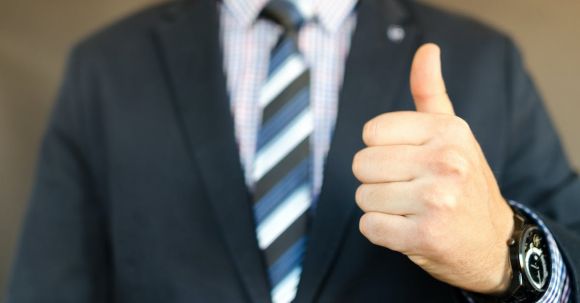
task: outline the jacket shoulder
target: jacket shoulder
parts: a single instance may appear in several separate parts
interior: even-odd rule
[[[177,18],[186,11],[190,9],[201,1],[195,0],[181,0],[161,3],[140,10],[124,17],[91,33],[74,45],[71,52],[73,57],[79,53],[81,57],[88,57],[92,60],[104,59],[108,61],[115,56],[125,57],[138,55],[143,52],[149,50],[153,31],[163,22]]]
[[[464,48],[485,51],[490,51],[495,49],[497,51],[505,51],[506,44],[513,44],[511,38],[503,32],[483,22],[461,14],[451,12],[426,4],[413,1],[411,5],[414,6],[415,17],[420,27],[425,30],[425,39],[445,45],[452,48]]]

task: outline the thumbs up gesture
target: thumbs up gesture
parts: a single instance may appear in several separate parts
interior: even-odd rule
[[[411,76],[411,89],[417,112],[395,112],[383,114],[371,120],[364,126],[363,139],[367,147],[357,153],[353,161],[353,173],[362,184],[356,192],[356,202],[365,213],[360,220],[360,229],[363,235],[373,243],[402,253],[434,277],[451,285],[471,291],[488,294],[499,294],[507,289],[510,279],[510,272],[507,242],[513,228],[513,213],[501,194],[496,181],[479,145],[466,122],[454,114],[453,106],[447,94],[441,71],[440,50],[435,44],[425,44],[417,51],[412,65]]]

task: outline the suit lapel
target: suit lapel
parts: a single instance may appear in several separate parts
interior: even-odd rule
[[[221,49],[219,41],[219,21],[216,2],[207,0],[185,1],[175,4],[173,12],[168,12],[167,19],[156,29],[161,53],[167,68],[168,78],[174,94],[176,114],[183,129],[184,136],[189,148],[195,170],[199,171],[205,184],[209,199],[221,228],[225,243],[231,254],[233,263],[252,302],[269,302],[270,298],[266,272],[256,240],[250,197],[246,187],[235,139],[233,121],[230,111],[223,68]]]
[[[405,27],[406,37],[401,41],[395,42],[388,39],[386,33],[387,27],[395,20],[401,22],[403,15],[400,7],[396,6],[394,1],[368,0],[360,0],[357,10],[357,26],[352,40],[350,53],[346,64],[345,77],[340,97],[338,115],[332,142],[325,166],[324,181],[319,198],[303,267],[303,271],[296,302],[311,302],[316,300],[331,266],[340,248],[346,228],[354,219],[355,207],[354,194],[359,184],[352,174],[351,165],[354,154],[364,147],[361,136],[364,123],[376,115],[396,108],[409,107],[410,103],[394,103],[404,95],[412,56],[417,46],[415,30],[412,26]],[[389,9],[385,18],[386,3]]]

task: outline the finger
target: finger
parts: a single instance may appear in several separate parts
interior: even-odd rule
[[[399,182],[410,181],[421,175],[425,169],[420,160],[419,154],[420,152],[419,147],[410,145],[399,145],[395,146],[379,146],[366,148],[358,152],[353,159],[352,169],[355,176],[361,183],[376,183]]]
[[[419,213],[421,209],[421,205],[416,197],[417,185],[415,181],[411,182],[397,182],[373,184],[363,184],[358,187],[355,197],[357,204],[364,212],[375,212],[396,215],[414,215]]]
[[[393,112],[382,114],[368,121],[363,128],[363,141],[368,146],[401,145],[423,145],[433,137],[434,131],[449,117],[408,111],[403,112]]]
[[[440,48],[435,44],[429,43],[420,47],[416,53],[412,64],[410,80],[411,90],[417,111],[427,113],[454,114],[453,106],[447,94],[445,83],[442,75],[440,55]]]
[[[413,236],[416,234],[416,225],[412,220],[403,216],[383,214],[381,213],[370,212],[364,214],[359,221],[359,228],[362,234],[370,241],[374,244],[378,245],[403,253],[414,251],[414,244],[412,240],[417,237]]]

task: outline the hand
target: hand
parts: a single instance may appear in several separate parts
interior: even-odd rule
[[[480,147],[466,122],[455,115],[442,78],[439,48],[433,44],[426,44],[416,52],[411,71],[411,89],[417,111],[386,113],[371,120],[364,126],[363,139],[367,147],[356,154],[353,161],[353,173],[362,184],[356,192],[357,205],[366,213],[360,218],[360,231],[373,243],[400,252],[437,279],[463,289],[486,294],[500,294],[506,290],[510,281],[510,271],[507,242],[513,229],[513,212],[501,194],[496,181]]]

